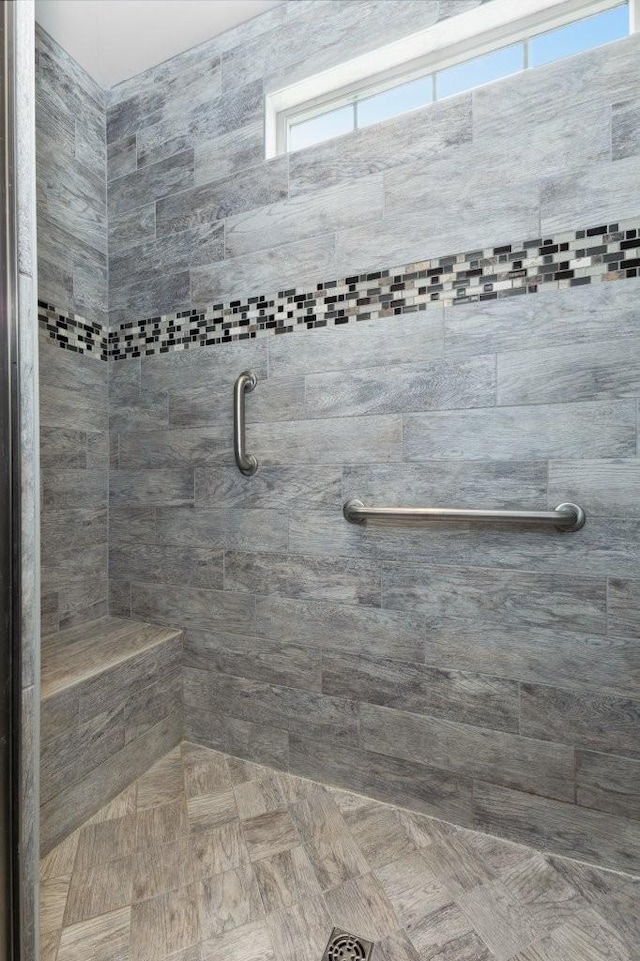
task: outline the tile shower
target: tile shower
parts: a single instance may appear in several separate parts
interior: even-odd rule
[[[107,919],[91,955],[102,959],[110,916],[131,959],[246,957],[288,959],[284,930],[298,909],[313,919],[309,943],[319,959],[331,929],[360,923],[384,959],[590,957],[566,927],[582,928],[627,958],[637,937],[636,882],[602,868],[640,876],[640,461],[638,455],[640,245],[639,36],[520,75],[289,156],[264,160],[264,94],[367,50],[480,5],[477,1],[295,0],[105,92],[42,30],[36,43],[43,594],[42,808],[43,886],[46,908],[41,956],[60,961],[82,957],[79,927],[93,917]],[[588,524],[577,534],[463,525],[355,527],[344,522],[342,504],[354,496],[371,505],[547,509],[574,500],[587,510]],[[99,908],[77,905],[89,871],[123,888],[138,859],[148,820],[154,843],[183,847],[185,916],[200,918],[147,956],[139,928],[171,893],[151,884]],[[217,927],[188,902],[197,878],[189,842],[225,826],[249,852],[212,870],[237,886],[258,884],[257,911]],[[533,922],[529,903],[518,936],[496,943],[482,918],[488,889],[496,916],[541,874],[543,890],[566,883],[567,913]],[[243,478],[234,463],[231,395],[236,376],[248,368],[258,376],[247,400],[247,447],[259,460],[257,474]],[[420,867],[447,891],[429,898],[415,938],[400,893]],[[313,880],[275,905],[266,875],[277,857],[302,860],[279,871]],[[424,918],[444,909],[455,953],[437,954]],[[334,875],[318,854],[320,827],[326,820],[342,853]],[[372,906],[378,926],[338,910],[341,900]],[[465,880],[443,864],[465,849]],[[383,865],[372,838],[395,856]]]

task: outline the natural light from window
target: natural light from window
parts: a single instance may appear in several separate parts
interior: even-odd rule
[[[281,145],[283,151],[293,152],[383,121],[429,104],[528,69],[544,65],[628,36],[630,32],[630,7],[628,1],[588,16],[577,12],[575,20],[553,29],[537,29],[518,41],[440,69],[432,69],[423,75],[389,83],[383,89],[371,79],[358,90],[326,97],[323,102],[312,107],[303,104],[288,113],[285,126],[286,142]]]

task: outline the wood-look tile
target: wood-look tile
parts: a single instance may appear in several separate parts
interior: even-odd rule
[[[71,879],[67,877],[59,877],[41,882],[40,887],[40,928],[41,934],[49,934],[62,928],[63,921]]]
[[[78,685],[62,690],[41,701],[40,717],[41,743],[44,745],[78,726],[79,720],[79,694]],[[42,600],[41,608],[46,607],[46,602]]]
[[[543,855],[539,854],[526,861],[517,865],[500,875],[500,880],[504,883],[510,894],[517,903],[526,907],[528,915],[540,929],[549,932],[576,916],[580,911],[587,908],[588,904],[581,896],[548,862]]]
[[[125,706],[125,739],[127,743],[138,738],[162,719],[175,712],[180,712],[182,704],[182,691],[181,674],[179,664],[175,663],[165,669],[159,669],[160,679],[132,693]],[[110,588],[116,583],[110,580]]]
[[[334,798],[353,836],[371,867],[375,869],[416,852],[416,846],[411,837],[397,810],[389,806],[354,795],[348,795],[342,798],[334,794]]]
[[[312,464],[329,465],[344,463],[359,463],[397,461],[402,459],[402,425],[399,415],[340,418],[340,425],[336,423],[338,419],[329,419],[284,422],[272,424],[249,425],[247,432],[247,444],[253,442],[264,451],[263,458],[265,465],[273,466],[302,462],[302,457]],[[290,246],[289,255],[293,252]]]
[[[577,803],[582,806],[634,818],[640,809],[640,760],[587,751],[576,751],[576,771]]]
[[[305,850],[301,845],[254,862],[253,867],[264,905],[267,913],[283,909],[308,898],[317,897],[321,892],[313,867]]]
[[[573,403],[507,407],[406,415],[404,419],[404,455],[406,460],[415,461],[464,459],[469,460],[495,459],[499,460],[534,461],[546,458],[617,457],[632,456],[633,449],[629,427],[631,411],[627,401],[612,402]]]
[[[207,586],[209,590],[222,589],[219,576],[221,572],[221,550],[225,550],[225,560],[233,550],[249,549],[256,551],[282,551],[287,549],[288,516],[281,510],[200,510],[196,512],[190,507],[164,507],[157,510],[158,539],[160,543],[185,548],[207,548],[212,551],[216,566]],[[197,590],[192,595],[186,585],[198,587],[198,580],[187,575],[181,578],[182,589],[171,594],[169,603],[183,604],[179,609],[183,611],[187,597],[191,599],[193,619],[190,623],[183,616],[182,621],[189,630],[210,632],[214,626],[215,594],[208,601],[209,617],[198,603],[198,598],[207,601]],[[164,459],[182,441],[195,440],[194,434],[202,432],[202,451],[206,447],[214,459],[215,441],[209,443],[207,435],[219,435],[223,430],[225,442],[229,439],[228,428],[219,424],[214,427],[193,430],[160,432],[157,446],[151,445],[149,453],[152,464],[159,448]],[[245,622],[236,627],[232,618],[226,621],[223,597],[219,596],[221,619],[215,627],[222,631],[251,633],[249,617],[245,620],[243,614],[249,614],[251,606],[238,602],[238,606],[226,608],[230,613],[235,609],[237,620]],[[160,600],[156,603],[159,615],[162,610],[165,623],[170,619],[171,607]],[[183,456],[199,464],[198,454],[187,448]],[[161,437],[163,433],[167,449],[163,450]],[[234,588],[224,580],[225,591]],[[147,435],[139,434],[143,443]]]
[[[413,843],[419,848],[423,848],[456,832],[455,826],[447,822],[411,811],[399,809],[399,816]]]
[[[228,871],[208,878],[198,884],[198,908],[200,916],[201,936],[204,940],[212,938],[228,930],[262,918],[265,912],[259,889],[251,865],[246,863]]]
[[[590,750],[630,757],[640,758],[640,700],[614,697],[600,693],[571,691],[544,685],[520,684],[521,698],[520,729],[525,736],[570,744]]]
[[[258,598],[256,602],[258,632],[276,640],[288,639],[292,641],[299,637],[299,624],[304,623],[306,644],[321,648],[338,648],[341,652],[352,654],[364,653],[395,658],[399,660],[419,662],[424,661],[425,615],[413,612],[403,612],[349,605],[329,600],[307,600],[271,596]]]
[[[409,931],[409,937],[418,952],[421,961],[486,961],[495,961],[493,954],[472,928],[471,923],[456,903],[452,902],[424,917],[416,927]]]
[[[85,872],[74,872],[69,890],[64,917],[64,925],[69,926],[129,905],[131,901],[132,883],[132,857],[127,857],[99,865]]]
[[[58,954],[58,961],[88,961],[130,961],[129,948],[129,932],[131,916],[131,907],[127,907],[68,927],[62,932]]]
[[[136,820],[136,849],[141,849],[149,845],[155,845],[175,840],[187,834],[189,830],[189,824],[187,816],[187,809],[184,797],[180,796],[174,801],[137,811]]]
[[[287,802],[280,788],[280,782],[276,774],[261,779],[248,781],[234,788],[234,793],[238,809],[238,813],[241,820],[246,820],[268,812],[283,811],[287,809]]]
[[[389,934],[398,927],[399,921],[393,906],[382,886],[373,874],[368,874],[358,878],[351,879],[325,893],[325,902],[334,925],[345,930],[356,933],[367,940],[375,941]]]
[[[182,649],[179,635],[174,631],[172,635],[162,627],[160,636],[169,635],[169,639],[161,643],[156,643],[139,651],[125,652],[120,661],[107,670],[101,662],[99,671],[82,685],[80,699],[80,719],[85,720],[95,716],[98,712],[107,710],[114,702],[127,701],[127,725],[129,729],[128,740],[137,731],[141,733],[145,720],[145,713],[150,714],[149,703],[150,691],[160,690],[172,680],[179,667]],[[148,634],[152,640],[157,636],[149,628]],[[148,766],[158,759],[152,756],[148,760]]]
[[[124,709],[122,705],[116,704],[113,709],[97,715],[88,722],[68,731],[46,745],[41,758],[40,769],[40,791],[41,803],[45,804],[53,799],[68,787],[79,784],[97,767],[112,760],[125,747]]]
[[[194,879],[199,880],[213,876],[237,867],[241,864],[249,861],[249,855],[238,820],[232,820],[208,832],[200,832],[192,834],[189,839],[190,855],[193,868]]]
[[[354,701],[310,691],[267,684],[252,680],[214,672],[184,668],[184,689],[185,703],[189,706],[206,712],[214,704],[217,710],[228,716],[284,732],[306,731],[319,737],[349,740],[357,737],[358,723],[358,708]]]
[[[322,890],[333,887],[345,881],[369,872],[370,866],[354,840],[343,818],[333,800],[326,794],[318,794],[291,806],[291,814],[305,848],[309,856]]]
[[[61,929],[57,929],[49,933],[40,932],[40,948],[39,961],[56,961],[61,935]]]
[[[522,868],[536,856],[536,852],[531,848],[511,842],[489,835],[466,831],[461,833],[464,843],[470,847],[481,859],[495,876],[501,878],[510,871]]]
[[[495,876],[488,865],[480,859],[464,841],[460,835],[456,834],[431,845],[422,854],[428,867],[434,875],[456,897],[460,894],[473,889],[480,883],[493,880]]]
[[[562,804],[542,798],[476,782],[474,786],[474,801],[475,817],[478,828],[492,833],[503,834],[514,840],[567,857],[576,858],[610,868],[636,874],[640,873],[640,825],[638,821],[580,807],[574,804]]]
[[[197,943],[200,939],[197,890],[195,884],[131,905],[131,961],[164,961],[170,954],[187,948]]]
[[[99,686],[108,676],[107,668],[121,666],[138,654],[157,647],[159,651],[169,642],[179,636],[179,632],[172,628],[166,628],[115,617],[105,617],[93,622],[90,634],[84,623],[67,629],[48,638],[43,646],[42,695],[46,697],[57,691],[84,680]]]
[[[345,821],[349,825],[352,830],[357,823],[359,816],[365,817],[378,807],[383,808],[383,804],[363,795],[329,786],[326,789]]]
[[[144,901],[188,885],[194,880],[193,858],[188,838],[184,837],[177,840],[162,844],[149,844],[137,852],[133,860],[133,876],[132,901]]]
[[[474,357],[473,363],[450,361],[422,362],[418,364],[408,363],[397,367],[388,365],[372,368],[353,368],[347,371],[313,374],[306,376],[305,411],[308,417],[355,416],[369,414],[387,414],[444,409],[492,406],[495,402],[495,359],[490,355]]]
[[[300,839],[294,823],[289,813],[284,811],[273,811],[242,821],[242,831],[252,862],[264,857],[268,857],[289,849],[299,844]]]
[[[409,931],[413,931],[427,917],[451,903],[452,898],[450,893],[428,868],[423,857],[418,852],[385,865],[375,872],[376,877],[394,908],[400,924]]]
[[[216,764],[222,767],[228,767],[228,756],[223,753],[200,744],[187,741],[182,741],[180,745],[180,750],[183,768],[196,763],[207,763]]]
[[[227,551],[225,555],[224,590],[245,591],[258,595],[281,595],[297,598],[334,600],[340,603],[380,607],[380,570],[378,566],[367,561],[293,555],[259,553],[253,552]]]
[[[201,961],[201,945],[197,944],[183,950],[173,953],[167,957],[167,961]]]
[[[262,919],[225,932],[220,936],[203,942],[201,946],[201,961],[280,961],[280,955],[274,953],[271,937],[267,925]]]
[[[322,658],[322,690],[333,695],[420,714],[425,713],[434,716],[497,730],[518,732],[518,684],[514,681],[465,672],[397,661],[387,657],[325,652]]]
[[[404,931],[399,930],[394,932],[377,942],[375,946],[375,961],[420,961],[420,958],[415,948]]]
[[[525,907],[517,903],[501,880],[476,885],[473,889],[460,894],[457,901],[463,912],[469,919],[476,932],[489,947],[498,961],[507,961],[515,954],[534,942],[539,936],[539,929]]]
[[[640,880],[634,877],[600,869],[592,865],[568,859],[564,857],[548,856],[548,860],[551,865],[588,903],[597,907],[605,900],[621,891],[625,893],[629,888],[633,891],[640,892]]]
[[[639,880],[558,857],[548,858],[532,849],[360,796],[192,745],[181,746],[180,781],[196,792],[188,801],[185,795],[132,812],[139,783],[109,803],[42,861],[42,961],[239,961],[299,961],[300,957],[320,957],[334,925],[376,942],[374,961],[599,961],[631,961],[640,937]],[[148,802],[164,796],[159,764],[152,776],[143,774]],[[173,780],[178,769],[173,751],[165,768]],[[166,789],[173,794],[176,779]]]
[[[133,853],[136,839],[136,819],[131,816],[98,823],[86,825],[80,830],[76,856],[74,864],[74,871],[87,871],[94,866],[123,858]]]
[[[184,773],[184,786],[187,797],[190,798],[208,794],[213,794],[227,790],[233,785],[225,756],[205,749],[198,749],[193,745],[183,745],[182,754]]]
[[[233,786],[271,775],[271,769],[243,758],[229,756],[227,759],[227,763]]]
[[[360,703],[360,725],[362,746],[370,754],[382,754],[395,759],[402,759],[454,774],[461,778],[477,778],[523,791],[574,803],[574,751],[568,744],[537,739],[432,717]],[[508,601],[505,606],[519,605],[516,601]]]
[[[548,565],[544,573],[481,568],[480,564],[489,560],[488,554],[493,541],[481,546],[475,559],[468,550],[464,555],[467,563],[477,562],[478,567],[455,567],[437,568],[425,564],[412,566],[407,560],[385,564],[383,570],[383,608],[423,612],[428,616],[430,629],[434,631],[469,629],[470,624],[485,630],[510,631],[549,629],[606,633],[606,596],[604,580],[583,576],[579,573],[568,575],[549,572]],[[505,565],[512,543],[499,546],[501,557],[495,562]],[[526,552],[528,566],[531,567],[530,553]]]
[[[578,961],[577,956],[573,953],[568,957],[561,950],[556,940],[551,936],[546,936],[523,950],[513,957],[512,961]],[[584,961],[581,957],[580,961]]]
[[[201,795],[188,799],[187,804],[189,827],[191,832],[209,831],[237,817],[237,807],[232,789],[212,794]]]
[[[79,838],[79,832],[75,831],[40,860],[40,876],[41,880],[63,876],[70,876],[74,868]]]
[[[181,796],[184,790],[182,762],[180,748],[176,749],[152,766],[138,781],[137,804],[138,810],[142,810],[172,801]]]
[[[234,755],[252,760],[260,758],[277,769],[286,769],[288,760],[289,737],[286,731],[255,721],[242,720],[232,715],[226,715],[198,708],[186,702],[184,724],[187,735],[193,738],[201,739],[203,743]],[[216,708],[219,706],[212,702]]]
[[[623,883],[616,889],[594,906],[598,912],[607,922],[617,930],[626,943],[634,945],[640,944],[640,912],[637,907],[640,902],[640,878],[623,878]]]
[[[325,793],[326,789],[323,785],[315,781],[289,774],[277,773],[277,777],[280,789],[288,804],[293,804],[299,801],[308,799],[312,795],[320,793]]]
[[[513,961],[601,961],[605,958],[609,961],[635,961],[635,947],[630,948],[615,930],[593,909],[581,913],[576,919],[566,923],[540,942],[537,942],[528,949],[514,956]]]
[[[136,813],[137,797],[137,782],[125,789],[121,794],[117,795],[114,799],[104,806],[89,819],[87,823],[97,823],[114,819],[122,818]]]
[[[267,915],[267,923],[273,945],[276,961],[300,961],[300,958],[320,958],[328,941],[333,925],[325,904],[321,896],[297,904],[292,907]]]

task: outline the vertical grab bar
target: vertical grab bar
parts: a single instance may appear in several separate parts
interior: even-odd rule
[[[254,475],[258,467],[258,463],[255,456],[247,453],[245,447],[246,443],[245,436],[245,393],[253,392],[257,383],[257,376],[251,371],[243,371],[235,381],[233,396],[234,418],[234,451],[236,463],[240,471],[247,476]]]

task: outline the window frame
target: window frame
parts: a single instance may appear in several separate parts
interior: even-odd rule
[[[519,0],[517,5],[511,0],[492,0],[478,8],[440,22],[429,28],[282,89],[267,93],[265,100],[265,149],[267,159],[295,152],[289,149],[289,133],[291,126],[385,91],[399,85],[457,65],[577,21],[621,6],[625,0]],[[631,35],[640,31],[640,0],[628,0]],[[354,131],[372,127],[358,128],[356,110],[354,105]],[[435,104],[436,83],[434,76],[433,88]],[[526,56],[524,70],[529,69]]]

